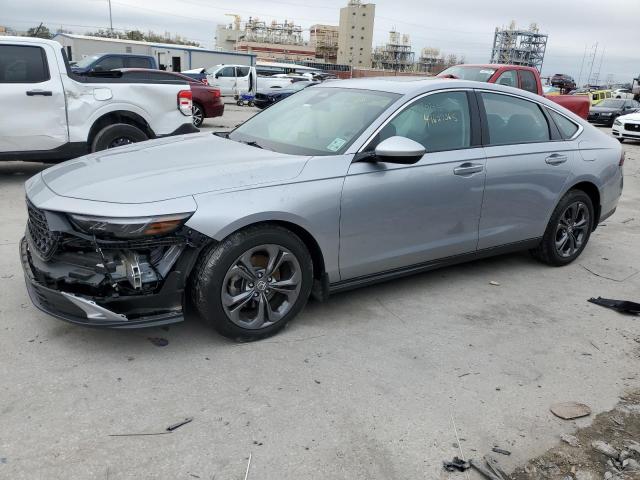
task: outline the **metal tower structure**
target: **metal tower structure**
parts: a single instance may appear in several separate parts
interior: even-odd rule
[[[548,35],[540,33],[537,24],[531,24],[528,30],[518,30],[513,20],[509,27],[500,29],[496,28],[495,32],[492,52],[491,57],[491,63],[508,64],[535,67],[540,71],[543,64]]]
[[[376,47],[372,55],[372,64],[374,68],[389,70],[393,70],[398,72],[411,71],[414,67],[414,60],[415,54],[412,50],[410,40],[408,35],[392,30],[389,33],[389,42],[383,46]]]

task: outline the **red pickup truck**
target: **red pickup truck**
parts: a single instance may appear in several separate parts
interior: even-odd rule
[[[587,119],[591,104],[589,98],[584,96],[564,95],[545,95],[538,70],[532,67],[498,64],[466,64],[449,67],[437,76],[442,77],[454,78],[507,85],[541,95],[571,111],[582,118]]]

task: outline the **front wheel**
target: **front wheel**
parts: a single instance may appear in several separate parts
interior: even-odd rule
[[[539,260],[553,266],[561,266],[571,263],[582,253],[589,239],[595,221],[592,201],[586,193],[580,190],[571,190],[560,200],[553,213],[540,243],[531,253]]]
[[[197,266],[191,284],[191,295],[194,304],[202,317],[223,335],[233,339],[254,340],[275,334],[300,312],[307,302],[312,287],[313,269],[311,257],[305,245],[297,235],[277,225],[260,225],[247,228],[231,235],[204,254]]]
[[[135,126],[129,124],[119,123],[106,126],[97,133],[91,145],[91,152],[95,152],[113,148],[143,141],[148,139],[147,134]]]

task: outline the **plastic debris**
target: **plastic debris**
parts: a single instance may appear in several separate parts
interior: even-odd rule
[[[596,298],[591,298],[587,301],[594,304],[615,310],[621,313],[625,313],[637,315],[640,314],[640,303],[630,301],[609,299],[600,297]]]

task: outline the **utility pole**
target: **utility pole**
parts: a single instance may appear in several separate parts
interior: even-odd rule
[[[111,0],[108,0],[109,11],[110,29],[112,35],[113,33],[113,28],[112,15]]]

